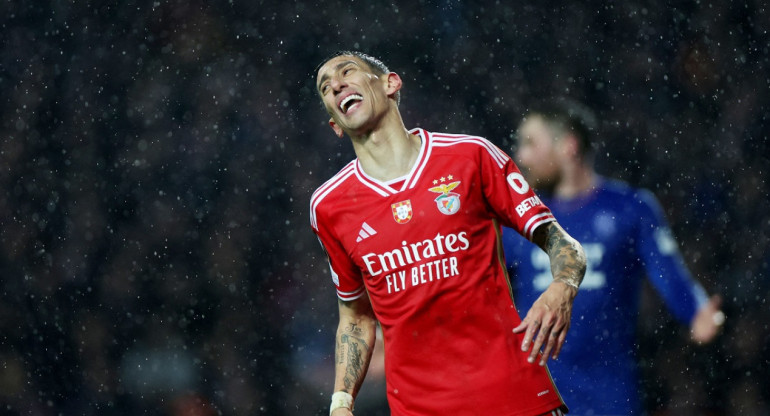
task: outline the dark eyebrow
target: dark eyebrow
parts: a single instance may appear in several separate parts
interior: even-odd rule
[[[335,66],[332,72],[336,72],[337,71],[341,68],[349,64],[356,64],[356,62],[352,60],[347,60],[339,63]],[[329,78],[328,71],[320,78],[316,88],[320,90],[320,86]]]

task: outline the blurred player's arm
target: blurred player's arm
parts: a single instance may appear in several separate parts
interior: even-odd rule
[[[539,364],[544,366],[549,357],[557,358],[565,340],[570,323],[573,302],[586,271],[586,258],[582,247],[579,242],[570,236],[556,221],[541,225],[534,231],[532,241],[548,254],[554,280],[534,303],[519,326],[514,329],[515,334],[526,331],[522,344],[522,351],[529,350],[530,342],[533,342],[528,362],[534,362],[539,351],[543,348]]]
[[[340,395],[339,392],[347,393],[352,397],[356,396],[364,380],[374,349],[376,333],[376,320],[368,296],[364,295],[352,301],[339,300],[339,323],[336,335],[335,358],[335,382],[334,387],[335,395]],[[332,412],[330,416],[347,416],[352,415],[352,402],[349,407],[339,407]]]
[[[645,190],[637,194],[639,203],[635,205],[638,210],[638,215],[646,226],[639,228],[639,234],[635,240],[649,279],[656,290],[664,300],[667,307],[682,324],[689,325],[692,340],[700,344],[711,342],[720,331],[725,320],[725,316],[721,309],[722,300],[719,295],[708,296],[707,292],[696,278],[690,273],[659,202],[651,192]]]

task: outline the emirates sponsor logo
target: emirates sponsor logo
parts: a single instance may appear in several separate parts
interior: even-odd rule
[[[410,243],[402,240],[401,247],[382,253],[369,253],[363,256],[362,259],[370,275],[375,276],[385,273],[417,263],[426,261],[439,256],[444,256],[461,251],[465,251],[469,249],[470,245],[466,231],[458,232],[460,233],[443,235],[439,232],[434,238]]]

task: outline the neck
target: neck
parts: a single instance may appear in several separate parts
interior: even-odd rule
[[[565,165],[562,172],[562,179],[556,186],[554,190],[555,197],[563,198],[571,198],[594,189],[597,181],[597,174],[591,166],[583,161],[575,161],[575,163]]]
[[[366,134],[352,138],[354,150],[363,170],[370,176],[381,181],[387,181],[407,175],[411,170],[420,151],[421,144],[420,137],[409,134],[400,118],[390,123],[384,123],[378,128]]]

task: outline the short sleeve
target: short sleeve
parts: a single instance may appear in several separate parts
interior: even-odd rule
[[[528,240],[532,239],[533,232],[538,226],[555,220],[549,208],[542,203],[510,157],[493,144],[485,140],[484,150],[480,155],[480,161],[483,189],[484,194],[490,206],[503,225],[514,229]]]
[[[346,301],[354,300],[362,296],[366,291],[360,270],[350,257],[347,254],[337,238],[335,238],[323,216],[319,214],[316,218],[313,230],[316,234],[327,257],[333,282],[336,288],[337,294],[340,299]]]

